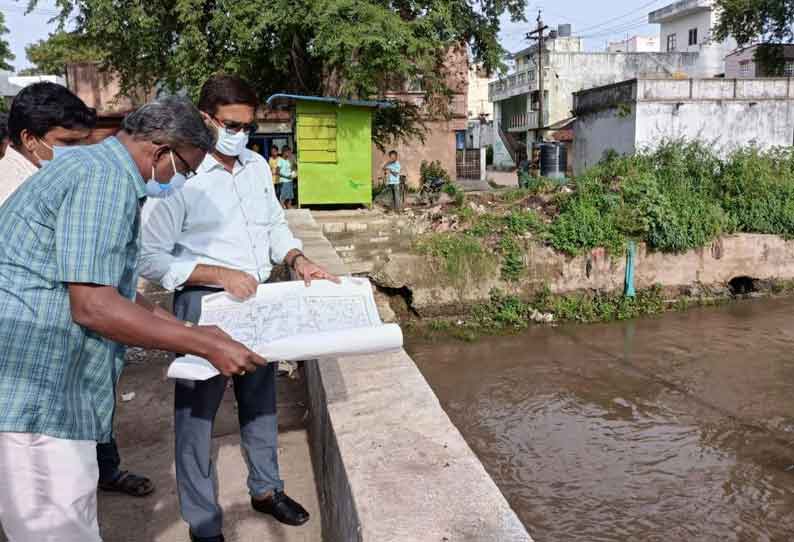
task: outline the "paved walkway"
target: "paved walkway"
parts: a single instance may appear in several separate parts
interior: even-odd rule
[[[119,495],[100,493],[99,511],[103,542],[188,542],[187,527],[179,515],[174,472],[172,416],[173,384],[163,378],[168,355],[150,353],[136,356],[134,352],[119,384],[119,394],[135,392],[134,400],[118,404],[116,427],[124,468],[151,477],[159,487],[152,496],[140,499]],[[218,473],[219,501],[224,510],[225,535],[227,542],[316,542],[321,540],[321,521],[306,432],[304,428],[305,402],[304,382],[283,377],[279,379],[278,401],[280,437],[279,456],[281,475],[286,484],[286,491],[308,509],[313,518],[307,525],[297,528],[284,526],[271,518],[254,512],[250,507],[246,484],[247,468],[241,452],[238,425],[233,391],[228,389],[216,420],[213,451]]]

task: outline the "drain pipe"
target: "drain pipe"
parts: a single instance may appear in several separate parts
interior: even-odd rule
[[[635,297],[636,293],[634,285],[634,273],[636,253],[636,246],[635,241],[631,240],[628,243],[626,261],[625,281],[624,290],[624,295],[627,297]]]

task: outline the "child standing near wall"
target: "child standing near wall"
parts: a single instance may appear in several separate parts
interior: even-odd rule
[[[389,151],[389,160],[384,167],[384,172],[386,175],[387,184],[392,193],[393,201],[393,211],[400,211],[402,207],[402,201],[400,187],[400,181],[401,165],[398,159],[398,154],[396,150]]]

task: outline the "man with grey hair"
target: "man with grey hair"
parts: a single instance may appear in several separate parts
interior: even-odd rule
[[[170,98],[147,105],[126,117],[121,133],[97,145],[80,147],[60,156],[28,179],[0,208],[0,404],[0,521],[11,542],[101,542],[97,519],[97,480],[96,443],[109,440],[114,402],[114,390],[123,365],[124,344],[192,354],[206,358],[226,376],[254,371],[266,361],[213,326],[188,326],[136,293],[136,272],[141,204],[145,197],[165,198],[180,188],[214,146],[214,135],[197,111],[186,99]]]

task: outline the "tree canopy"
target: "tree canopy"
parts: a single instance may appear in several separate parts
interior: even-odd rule
[[[90,43],[84,35],[74,32],[59,31],[51,34],[48,38],[29,45],[25,48],[27,59],[33,66],[22,71],[23,75],[42,75],[46,74],[65,75],[66,64],[71,63],[89,61],[100,61],[104,58],[102,49]]]
[[[10,61],[14,60],[15,56],[12,52],[9,44],[4,37],[9,33],[9,29],[6,27],[5,22],[4,14],[0,11],[0,70],[5,70],[10,71],[14,69],[10,62]]]
[[[762,43],[756,52],[756,60],[765,66],[767,72],[771,74],[782,72],[783,57],[781,49],[774,45],[794,42],[794,0],[717,0],[716,5],[721,13],[714,30],[714,37],[721,42],[731,36],[737,40],[739,47],[755,43]]]
[[[501,15],[508,14],[513,20],[522,20],[527,0],[247,0],[170,0],[142,2],[138,0],[57,0],[62,28],[69,22],[76,22],[76,29],[92,47],[101,48],[103,65],[118,73],[123,91],[159,85],[171,91],[186,91],[194,97],[207,77],[216,72],[236,73],[253,82],[262,98],[278,91],[360,98],[380,97],[404,82],[421,80],[426,93],[440,96],[449,91],[444,65],[445,53],[452,47],[466,46],[473,59],[490,72],[501,69],[504,51],[497,41]],[[411,131],[399,122],[417,116],[404,107],[380,124],[379,129],[404,135]],[[30,0],[29,6],[34,8],[38,0]]]

